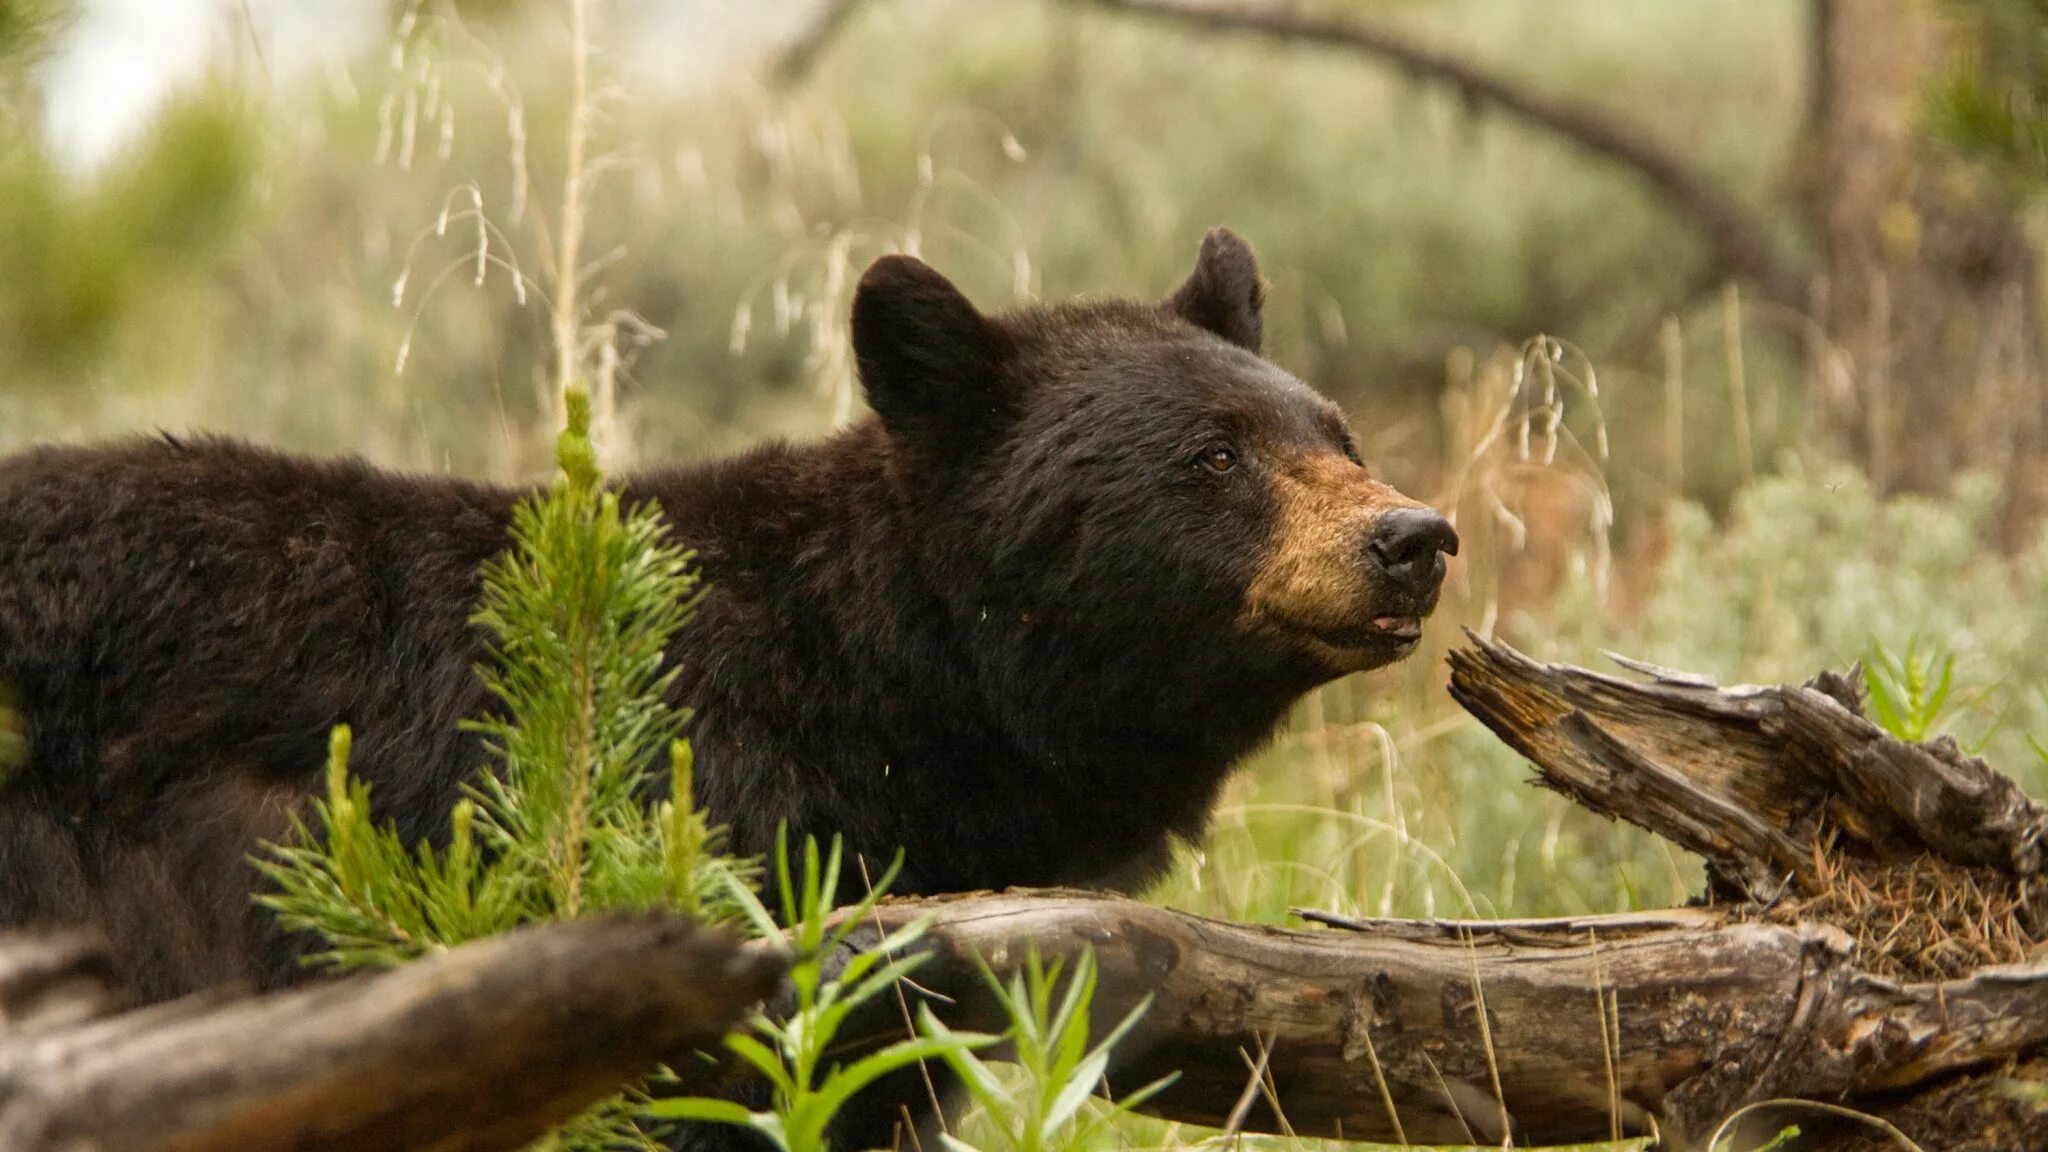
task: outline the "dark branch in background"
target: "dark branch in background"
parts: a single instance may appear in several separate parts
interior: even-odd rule
[[[1155,19],[1211,32],[1238,33],[1350,51],[1390,64],[1417,82],[1447,86],[1474,107],[1486,107],[1566,140],[1637,175],[1698,226],[1718,264],[1727,274],[1750,281],[1772,301],[1803,310],[1807,302],[1807,272],[1772,239],[1767,220],[1740,202],[1684,156],[1658,144],[1636,128],[1599,109],[1533,91],[1516,82],[1426,46],[1379,23],[1353,15],[1341,17],[1302,14],[1264,5],[1198,4],[1180,0],[1064,0],[1072,4]],[[831,0],[804,35],[781,56],[776,73],[786,83],[797,83],[826,51],[862,0]]]
[[[1634,171],[1700,227],[1716,257],[1729,273],[1749,280],[1775,301],[1795,307],[1804,306],[1806,275],[1787,261],[1762,220],[1682,155],[1667,150],[1637,130],[1598,109],[1548,96],[1418,43],[1385,26],[1353,16],[1341,18],[1298,15],[1270,7],[1197,5],[1178,0],[1069,0],[1107,10],[1132,13],[1219,32],[1238,32],[1355,51],[1390,63],[1416,81],[1449,86],[1471,105],[1491,108],[1570,141],[1600,157]]]
[[[802,34],[779,54],[774,69],[775,76],[781,83],[793,85],[801,81],[829,48],[861,5],[864,0],[826,0],[824,7],[811,21]]]

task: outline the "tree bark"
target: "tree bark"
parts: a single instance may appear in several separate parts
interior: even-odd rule
[[[783,964],[768,953],[661,919],[611,919],[552,924],[473,944],[398,970],[255,999],[214,993],[124,1014],[106,981],[113,967],[101,946],[76,934],[16,935],[0,946],[0,1147],[15,1152],[264,1152],[268,1150],[482,1150],[515,1148],[651,1070],[657,1062],[716,1045],[723,1033],[776,988]]]
[[[2007,778],[1945,738],[1920,745],[1898,742],[1860,715],[1858,687],[1850,677],[1824,676],[1805,686],[1719,688],[1703,679],[1631,661],[1624,665],[1652,677],[1648,684],[1531,660],[1506,646],[1474,637],[1472,647],[1452,652],[1450,692],[1459,703],[1534,763],[1540,783],[1597,812],[1627,819],[1706,857],[1716,895],[1764,904],[1798,892],[1818,893],[1838,865],[1864,869],[1928,862],[2029,880],[2048,864],[2048,813]]]
[[[1392,1142],[1542,1145],[1661,1133],[1671,1149],[1697,1148],[1722,1119],[1746,1104],[1789,1097],[1848,1102],[1878,1115],[1907,1117],[1924,1093],[1951,1088],[1953,1074],[1988,1069],[2048,1042],[2048,963],[2008,967],[1950,981],[1899,983],[1862,971],[1851,935],[1827,923],[1766,923],[1741,906],[1613,916],[1493,922],[1316,919],[1342,931],[1295,931],[1222,923],[1127,900],[1076,892],[1020,892],[883,905],[877,915],[881,930],[931,916],[934,959],[918,971],[912,996],[929,996],[934,1010],[954,1025],[1000,1031],[1005,1019],[984,991],[983,962],[1004,978],[1018,971],[1029,948],[1048,959],[1093,950],[1100,972],[1094,1012],[1107,1023],[1150,997],[1148,1014],[1118,1050],[1110,1094],[1177,1071],[1180,1078],[1145,1109],[1172,1120],[1223,1127],[1260,1067],[1266,1084],[1237,1119],[1241,1130]],[[2006,1150],[2048,1140],[2048,1119],[1997,1093],[1996,1076],[1970,1081],[1970,1128],[1937,1131],[1928,1148]],[[2020,1142],[1977,1140],[1978,1131],[2025,1135]],[[885,1019],[860,1047],[897,1034]]]

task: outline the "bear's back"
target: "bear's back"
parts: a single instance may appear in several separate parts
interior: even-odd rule
[[[456,723],[482,702],[470,670],[478,642],[468,622],[482,560],[503,548],[512,493],[462,481],[384,474],[356,461],[309,461],[225,441],[160,439],[97,448],[39,449],[0,463],[0,674],[24,715],[28,754],[0,789],[0,922],[93,921],[106,929],[146,994],[165,994],[252,973],[250,957],[273,954],[266,968],[288,963],[286,945],[247,896],[255,878],[244,857],[261,841],[283,835],[289,814],[317,781],[331,725],[347,721],[362,731],[361,765],[472,765],[475,759]],[[419,835],[432,828],[456,771],[377,774],[378,806]]]
[[[357,461],[307,461],[224,441],[185,442],[167,438],[107,448],[38,450],[0,466],[0,674],[24,697],[40,723],[91,719],[93,729],[30,742],[32,764],[41,776],[67,768],[119,775],[119,736],[146,737],[156,754],[233,751],[264,760],[284,729],[320,748],[333,715],[347,716],[388,692],[418,700],[423,654],[444,650],[465,666],[473,640],[466,623],[483,559],[503,548],[512,494],[467,482],[381,473]],[[239,714],[261,715],[257,725],[237,725]]]

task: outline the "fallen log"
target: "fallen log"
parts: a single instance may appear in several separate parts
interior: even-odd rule
[[[1017,970],[1030,947],[1047,958],[1094,950],[1100,970],[1096,1012],[1111,1020],[1150,995],[1149,1013],[1120,1049],[1111,1091],[1177,1071],[1180,1080],[1145,1106],[1160,1117],[1219,1127],[1236,1111],[1242,1130],[1396,1142],[1533,1145],[1661,1134],[1670,1148],[1689,1148],[1742,1105],[1787,1097],[1851,1103],[1885,1116],[1902,1112],[1913,1091],[1944,1087],[1951,1072],[1992,1067],[2048,1042],[2048,964],[1997,969],[1953,981],[1899,985],[1857,969],[1853,939],[1834,926],[1747,921],[1733,908],[1514,922],[1330,921],[1343,931],[1285,930],[1223,923],[1127,900],[1079,893],[1020,892],[883,905],[877,916],[883,930],[929,915],[934,956],[914,979],[937,1013],[959,1026],[998,1030],[1003,1019],[983,990],[982,962],[1002,976]],[[2011,1137],[1927,1147],[2007,1149],[2048,1146],[2048,1119],[1986,1086],[1971,1129]],[[1234,1109],[1256,1067],[1264,1083],[1247,1112]]]
[[[940,1016],[961,1027],[999,1027],[980,965],[1009,974],[1032,947],[1048,958],[1093,949],[1101,969],[1096,1011],[1113,1020],[1149,994],[1153,1007],[1120,1051],[1111,1089],[1181,1073],[1146,1109],[1172,1119],[1251,1130],[1398,1142],[1535,1145],[1658,1134],[1667,1148],[1700,1148],[1728,1117],[1750,1107],[1750,1125],[1800,1123],[1812,1147],[1838,1147],[1866,1124],[1764,1103],[1788,1098],[1850,1107],[1891,1124],[1929,1149],[2048,1149],[2048,1112],[2004,1090],[2010,1078],[2040,1077],[2048,1047],[2048,971],[2040,880],[2048,815],[2006,778],[1945,742],[1904,745],[1861,718],[1850,680],[1829,677],[1805,687],[1727,689],[1645,666],[1648,683],[1532,661],[1502,645],[1480,641],[1452,655],[1453,696],[1534,763],[1540,782],[1597,811],[1631,820],[1702,854],[1709,862],[1710,890],[1696,907],[1613,916],[1487,922],[1362,920],[1305,912],[1320,929],[1286,930],[1227,924],[1120,899],[1070,892],[1019,892],[883,905],[870,932],[931,916],[930,960],[915,979]]]
[[[645,1074],[660,1060],[708,1047],[778,985],[783,965],[772,955],[670,919],[589,919],[529,929],[450,951],[398,970],[257,998],[217,993],[123,1013],[103,946],[77,932],[21,933],[0,942],[0,1147],[15,1152],[110,1150],[149,1152],[266,1152],[270,1150],[484,1150],[518,1148],[569,1116]]]

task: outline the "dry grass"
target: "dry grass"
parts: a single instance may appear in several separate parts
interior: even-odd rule
[[[2041,956],[2048,941],[2048,904],[2021,879],[1996,870],[1966,868],[1923,853],[1903,861],[1876,861],[1841,851],[1841,839],[1831,831],[1815,839],[1813,856],[1819,891],[1780,902],[1766,913],[1777,922],[1818,921],[1840,927],[1858,943],[1857,966],[1875,974],[1906,981],[1935,981],[1962,978],[1986,966],[2021,963]]]

